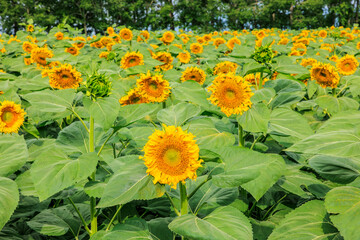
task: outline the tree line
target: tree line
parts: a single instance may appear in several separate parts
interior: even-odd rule
[[[277,28],[286,29],[315,28],[335,25],[349,27],[359,22],[359,0],[236,0],[0,0],[0,31],[8,33],[14,33],[25,28],[21,23],[33,18],[35,25],[50,29],[55,26],[66,21],[70,26],[82,29],[85,34],[92,32],[103,32],[107,26],[116,25],[125,25],[132,28],[154,30],[169,29],[173,30],[177,28],[207,32],[217,30],[232,29]]]

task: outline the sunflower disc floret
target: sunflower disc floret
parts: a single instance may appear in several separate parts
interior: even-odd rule
[[[245,81],[241,76],[237,76],[233,73],[229,73],[227,74],[222,74],[216,77],[211,86],[207,89],[212,92],[212,93],[209,99],[213,104],[220,107],[222,112],[224,112],[228,117],[234,114],[241,114],[246,111],[251,107],[252,103],[250,99],[254,94],[251,90],[249,83]]]
[[[194,139],[194,135],[183,130],[179,127],[163,125],[163,131],[157,130],[150,136],[143,150],[145,153],[143,157],[140,157],[144,160],[147,167],[147,173],[154,177],[153,183],[167,184],[176,189],[177,184],[180,182],[184,182],[187,178],[195,180],[197,176],[196,171],[201,165],[202,160],[199,160],[199,148]]]

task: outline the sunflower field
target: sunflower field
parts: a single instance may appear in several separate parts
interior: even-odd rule
[[[306,30],[259,29],[202,33],[179,31],[144,31],[114,26],[108,27],[103,35],[85,36],[79,30],[63,24],[47,32],[29,21],[26,31],[18,31],[15,36],[4,34],[0,36],[0,240],[76,239],[107,240],[113,239],[194,240],[280,240],[311,239],[358,240],[360,223],[360,74],[358,70],[360,51],[360,28],[330,28]]]

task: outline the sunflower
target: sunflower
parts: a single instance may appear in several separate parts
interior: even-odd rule
[[[179,53],[177,57],[181,63],[185,63],[185,64],[190,62],[191,56],[189,52],[187,51]]]
[[[80,82],[82,82],[81,73],[80,73],[74,68],[69,64],[64,64],[57,67],[51,68],[48,72],[50,86],[53,88],[60,89],[66,89],[71,88],[75,89],[79,87]]]
[[[206,80],[206,76],[205,72],[201,69],[197,67],[187,67],[185,71],[181,73],[183,74],[182,75],[180,79],[182,82],[186,81],[191,80],[195,81],[202,85],[205,81]]]
[[[122,28],[124,29],[121,29],[119,34],[121,38],[127,41],[128,41],[132,40],[133,34],[131,30],[127,28]]]
[[[174,46],[180,49],[184,49],[183,48],[181,44],[171,44]]]
[[[227,74],[222,74],[218,76],[214,79],[213,84],[207,89],[212,92],[212,93],[209,99],[213,104],[219,106],[222,112],[224,112],[228,117],[233,114],[241,114],[246,111],[250,108],[252,104],[250,99],[253,94],[250,87],[249,83],[245,81],[241,76],[237,76],[233,73],[229,73]]]
[[[327,31],[325,30],[320,30],[322,31],[319,31],[318,35],[320,36],[318,37],[325,38],[326,38],[327,34]]]
[[[258,39],[263,39],[266,35],[265,31],[263,30],[262,30],[256,33],[257,40]]]
[[[107,58],[109,54],[109,52],[102,52],[99,54],[99,58],[103,58],[107,59]]]
[[[228,44],[226,44],[229,49],[233,50],[233,49],[235,46],[235,44],[240,45],[241,45],[241,42],[238,38],[234,37],[230,39],[227,43]]]
[[[165,32],[160,40],[165,44],[167,45],[174,41],[175,37],[175,36],[172,32],[168,31],[166,32]]]
[[[356,48],[359,49],[360,49],[360,41],[356,44]]]
[[[4,94],[4,92],[2,91],[0,91],[0,95]]]
[[[216,75],[222,74],[226,74],[230,72],[231,72],[235,73],[238,66],[237,64],[229,61],[225,61],[220,63],[219,63],[215,66],[213,74]]]
[[[329,60],[332,61],[337,62],[339,58],[338,57],[337,55],[334,55],[330,57]]]
[[[74,56],[75,56],[79,55],[80,51],[79,50],[75,44],[73,44],[72,47],[66,48],[64,51],[69,53],[73,55]]]
[[[128,52],[122,57],[121,62],[121,68],[126,69],[135,66],[140,65],[144,65],[143,56],[141,53],[133,52]]]
[[[41,48],[36,48],[32,49],[31,53],[31,57],[32,61],[37,63],[37,65],[41,66],[45,66],[47,65],[47,61],[46,58],[51,58],[54,56],[52,51],[48,49],[45,47]]]
[[[307,48],[305,44],[301,43],[294,43],[293,47],[291,49],[292,53],[293,52],[297,51],[300,55],[301,56],[305,55],[307,50]]]
[[[221,44],[225,44],[226,42],[226,40],[222,38],[217,38],[215,39],[214,39],[213,44],[217,49]]]
[[[144,152],[144,156],[139,158],[144,160],[147,167],[147,173],[155,178],[152,183],[169,184],[174,190],[180,181],[183,182],[188,178],[195,180],[197,176],[196,171],[201,165],[202,160],[199,160],[199,148],[194,139],[194,135],[183,130],[179,127],[163,125],[163,131],[157,130],[149,137],[149,141],[145,145],[143,150]]]
[[[335,88],[338,84],[340,79],[339,75],[336,71],[335,67],[330,64],[324,64],[319,62],[314,64],[310,71],[311,73],[311,79],[316,81],[320,86],[324,88],[329,87]]]
[[[30,65],[32,62],[31,58],[29,57],[24,57],[24,61],[25,65]]]
[[[286,45],[290,40],[287,38],[281,38],[281,39],[278,43],[278,45]]]
[[[27,31],[29,32],[33,32],[34,30],[34,25],[30,24],[31,25],[27,25]]]
[[[139,42],[143,41],[147,41],[150,37],[150,34],[147,30],[143,30],[143,32],[142,30],[138,36],[137,41]]]
[[[303,58],[300,64],[301,65],[304,67],[309,66],[313,66],[316,62],[317,64],[317,60],[313,58],[305,58],[304,60]]]
[[[95,47],[99,49],[99,48],[103,48],[104,47],[100,40],[97,41],[90,44],[91,47]]]
[[[1,103],[0,101],[0,132],[5,133],[17,133],[24,120],[24,115],[26,114],[19,104],[15,104],[14,102],[5,100]]]
[[[190,45],[190,49],[192,53],[197,54],[201,54],[203,51],[203,46],[201,44],[197,43],[193,43]]]
[[[127,93],[128,94],[124,96],[119,100],[119,104],[120,103],[122,107],[123,106],[134,104],[136,104],[145,103],[146,101],[141,95],[138,88],[134,88],[136,89],[132,89]]]
[[[28,53],[31,53],[32,49],[37,48],[37,45],[31,43],[27,41],[25,41],[22,46],[23,50]]]
[[[187,35],[188,34],[183,33],[179,35],[179,36],[185,45],[190,39]]]
[[[137,88],[140,95],[144,98],[146,102],[161,102],[165,101],[168,97],[170,93],[169,81],[164,80],[162,75],[154,75],[152,76],[148,70],[147,74],[141,74],[141,76],[137,81]]]
[[[173,63],[173,58],[170,53],[164,52],[160,52],[156,54],[153,54],[152,56],[153,58],[164,63],[163,65],[156,66],[156,70],[158,71],[162,70],[165,71],[169,70],[173,68],[172,61]]]
[[[86,40],[84,37],[76,37],[72,40],[77,42],[72,45],[74,45],[79,49],[81,49],[85,46]]]
[[[115,33],[114,28],[110,26],[110,27],[107,28],[107,32],[109,35],[113,35]]]
[[[257,72],[259,73],[253,74],[251,73],[245,76],[244,79],[246,81],[252,85],[257,85],[257,87],[260,83],[260,81],[261,73]],[[267,78],[263,78],[262,81],[263,86],[269,79]]]
[[[202,37],[198,37],[197,40],[198,43],[203,44],[206,42],[204,38]]]
[[[338,60],[336,64],[336,66],[340,74],[345,75],[351,75],[355,73],[359,64],[355,57],[351,55],[346,55]]]
[[[57,33],[53,35],[55,36],[57,40],[62,40],[64,36],[65,35],[61,32],[57,32]]]

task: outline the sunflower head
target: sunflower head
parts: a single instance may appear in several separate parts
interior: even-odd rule
[[[23,50],[28,53],[31,53],[32,49],[36,48],[38,46],[34,44],[27,41],[25,41],[22,46]]]
[[[113,27],[109,26],[107,29],[107,33],[110,35],[113,35],[115,32]]]
[[[254,60],[262,64],[266,63],[270,63],[273,57],[273,52],[270,46],[261,46],[256,48],[254,53],[253,56]]]
[[[138,104],[145,103],[146,101],[139,92],[139,89],[137,88],[134,89],[132,89],[127,93],[128,94],[124,96],[119,100],[119,104],[120,102],[121,106],[124,106],[134,104]]]
[[[191,80],[195,81],[202,85],[205,81],[206,80],[206,76],[205,72],[201,69],[197,67],[187,67],[185,71],[183,72],[182,73],[181,79],[180,79],[182,82],[186,81]]]
[[[62,40],[64,38],[64,34],[62,32],[58,32],[53,36],[55,36],[57,40]]]
[[[141,31],[137,39],[138,42],[145,41],[147,41],[150,37],[150,33],[146,30],[142,30],[144,31]]]
[[[30,65],[32,62],[31,58],[29,57],[24,57],[24,61],[25,65]]]
[[[81,74],[74,68],[69,64],[64,64],[53,68],[48,71],[49,81],[50,86],[56,89],[66,89],[71,88],[75,89],[79,87],[79,85],[82,81]]]
[[[29,32],[33,32],[34,30],[34,25],[30,24],[28,25],[27,26],[27,31]]]
[[[52,51],[51,51],[45,47],[40,48],[38,47],[33,49],[32,48],[31,54],[31,58],[33,62],[37,63],[38,66],[46,66],[47,64],[47,58],[51,58],[54,56]]]
[[[0,132],[5,133],[17,133],[19,129],[23,123],[25,114],[26,114],[19,104],[15,104],[14,102],[10,101],[2,101],[4,102],[0,102]]]
[[[219,106],[224,113],[229,117],[233,114],[241,114],[246,111],[250,108],[252,104],[250,99],[253,94],[250,87],[250,84],[241,77],[237,76],[233,73],[229,73],[227,74],[222,74],[216,77],[211,86],[207,89],[212,92],[212,93],[209,99],[213,104]]]
[[[238,66],[237,64],[229,61],[224,61],[219,63],[215,66],[213,74],[216,75],[222,74],[226,74],[230,72],[231,72],[235,73]]]
[[[146,102],[161,102],[165,101],[168,97],[170,93],[170,91],[169,82],[163,79],[163,76],[159,74],[153,75],[152,76],[149,70],[146,74],[141,74],[141,76],[137,81],[137,88],[140,95],[144,98]]]
[[[101,98],[109,96],[111,94],[112,88],[111,83],[108,78],[104,73],[100,74],[96,72],[87,79],[86,84],[86,95],[92,97],[95,101],[97,98]]]
[[[317,63],[317,60],[313,58],[305,58],[307,59],[302,59],[301,63],[299,64],[302,65],[303,67],[312,66],[316,63]]]
[[[172,32],[168,31],[164,33],[161,39],[161,41],[165,44],[169,44],[174,41],[175,37],[175,36]]]
[[[103,58],[107,59],[109,54],[109,52],[102,52],[99,54],[99,58]]]
[[[193,43],[190,45],[190,49],[192,53],[197,54],[201,54],[203,51],[203,46],[201,44],[197,43]]]
[[[80,55],[79,54],[80,52],[78,48],[74,43],[72,46],[73,47],[66,48],[64,51],[69,53],[73,55],[74,56]]]
[[[340,74],[345,75],[351,75],[355,73],[359,64],[357,60],[354,56],[351,55],[347,55],[337,60],[336,66]]]
[[[119,34],[122,40],[123,39],[125,40],[128,41],[132,40],[133,34],[131,30],[127,28],[122,28],[124,29],[121,29]]]
[[[184,51],[184,52],[179,53],[177,57],[181,63],[185,63],[185,64],[190,62],[191,56],[189,52],[188,51]]]
[[[84,37],[76,37],[72,40],[77,42],[73,44],[75,45],[78,49],[84,48],[83,47],[85,46],[86,40]]]
[[[324,64],[320,62],[318,62],[313,65],[310,71],[311,73],[311,79],[316,81],[320,86],[324,88],[328,87],[335,88],[338,84],[340,79],[339,75],[336,71],[335,67],[330,64]]]
[[[226,42],[227,41],[223,38],[217,38],[215,39],[214,39],[213,44],[217,49],[221,44],[225,44]]]
[[[235,46],[235,44],[240,45],[241,45],[241,42],[238,38],[234,37],[230,39],[227,43],[227,47],[231,50],[233,50],[233,49]]]
[[[326,38],[327,34],[327,31],[325,30],[321,30],[320,32],[319,30],[319,35],[318,33],[319,37],[324,38]]]
[[[182,130],[180,127],[170,126],[163,125],[163,131],[157,130],[149,137],[149,140],[144,147],[144,156],[139,158],[143,159],[147,168],[147,173],[154,177],[153,183],[167,184],[176,189],[177,184],[181,181],[182,182],[189,178],[190,179],[195,180],[197,176],[196,171],[201,165],[202,160],[199,160],[199,148],[194,139],[195,136]]]
[[[173,63],[173,58],[170,53],[166,52],[158,52],[157,54],[153,54],[152,57],[157,60],[165,64],[160,65],[158,66],[156,66],[156,70],[158,71],[162,70],[165,71],[169,70],[173,68],[172,61]]]
[[[143,56],[141,53],[135,52],[128,52],[122,57],[121,62],[121,68],[126,69],[135,66],[140,65],[144,65]]]

